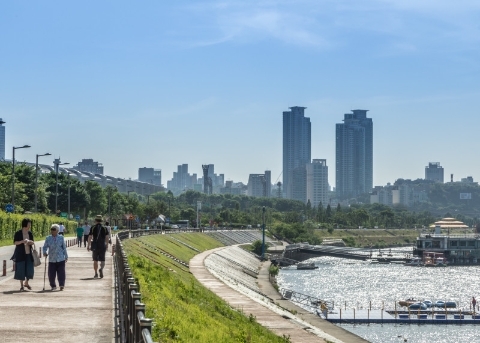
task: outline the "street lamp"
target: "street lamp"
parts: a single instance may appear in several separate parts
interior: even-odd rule
[[[52,155],[49,153],[45,153],[47,154],[36,154],[36,163],[35,172],[36,170],[35,177],[35,213],[37,213],[37,207],[38,197],[37,193],[38,185],[38,158],[42,156],[48,156]]]
[[[67,165],[70,163],[61,163],[60,159],[59,158],[54,160],[55,171],[56,175],[56,183],[55,202],[55,214],[57,214],[58,206],[58,170],[60,165]]]
[[[265,250],[265,210],[266,212],[265,206],[263,206],[262,211],[262,218],[263,222],[262,229],[262,260],[264,260]]]
[[[11,202],[13,206],[15,205],[14,200],[15,202],[15,150],[18,149],[26,148],[30,148],[32,146],[27,145],[23,145],[25,146],[17,147],[13,147],[12,160],[12,197]]]

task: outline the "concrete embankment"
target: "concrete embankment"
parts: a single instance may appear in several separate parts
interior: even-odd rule
[[[193,275],[206,287],[210,289],[233,307],[242,311],[248,316],[253,315],[260,324],[268,328],[280,336],[290,337],[290,342],[317,342],[354,343],[367,341],[299,307],[287,300],[283,300],[281,296],[270,283],[268,270],[271,262],[254,262],[240,251],[238,247],[223,247],[204,252],[195,256],[190,262],[190,269]],[[257,278],[253,277],[250,272],[254,268],[258,273]],[[234,260],[228,256],[235,256]],[[206,259],[211,255],[211,260]],[[222,263],[222,259],[227,263]],[[205,266],[209,266],[210,270]]]

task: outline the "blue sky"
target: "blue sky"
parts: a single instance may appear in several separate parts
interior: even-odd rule
[[[480,2],[463,0],[379,0],[349,1],[336,0],[288,1],[174,1],[48,1],[0,2],[0,117],[7,122],[6,157],[11,159],[11,147],[30,143],[33,148],[16,151],[17,160],[35,161],[35,154],[49,152],[74,165],[83,158],[92,158],[104,164],[106,175],[136,178],[139,166],[161,168],[164,185],[179,164],[188,163],[190,172],[201,175],[201,165],[213,163],[217,174],[224,173],[227,180],[247,182],[249,174],[271,170],[273,182],[282,172],[282,112],[293,106],[305,106],[312,123],[312,158],[327,158],[331,186],[335,181],[335,126],[350,109],[368,109],[374,123],[374,185],[381,185],[399,178],[422,178],[428,162],[439,161],[445,169],[446,180],[452,172],[455,180],[468,176],[480,179],[480,162],[475,153],[480,149],[478,103],[480,96]],[[44,164],[54,159],[43,157]]]

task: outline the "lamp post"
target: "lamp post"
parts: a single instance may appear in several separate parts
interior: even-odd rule
[[[13,150],[12,157],[12,195],[11,202],[14,207],[15,203],[15,150],[18,149],[26,148],[30,148],[32,146],[26,145],[19,147],[13,147],[12,152]]]
[[[38,193],[37,195],[38,189],[38,158],[42,156],[48,156],[52,155],[49,153],[45,153],[47,154],[36,154],[36,158],[35,173],[35,205],[34,209],[36,214],[38,211],[37,207],[38,199]]]
[[[262,229],[262,260],[264,260],[265,250],[265,212],[266,210],[264,205],[262,208],[262,224],[263,222]]]
[[[60,165],[67,165],[70,163],[61,163],[60,158],[54,160],[55,171],[56,175],[56,182],[55,201],[55,214],[57,214],[58,208],[58,170]]]

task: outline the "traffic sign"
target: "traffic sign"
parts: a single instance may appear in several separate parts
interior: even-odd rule
[[[61,212],[60,215],[60,217],[65,218],[67,218],[68,214],[65,212]]]
[[[80,215],[77,214],[75,217],[75,218],[78,222],[80,219]]]
[[[134,218],[133,214],[132,216],[131,214],[129,217],[130,220],[133,220]]]
[[[5,207],[5,211],[8,213],[13,213],[14,209],[14,205],[10,204],[7,204]]]

